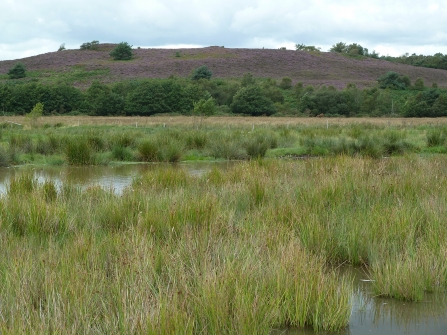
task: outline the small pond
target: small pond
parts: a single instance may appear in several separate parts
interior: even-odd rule
[[[97,166],[22,166],[6,168],[0,168],[0,194],[6,193],[8,184],[10,179],[17,174],[21,174],[25,172],[32,172],[36,179],[40,182],[47,180],[53,180],[57,186],[64,182],[68,182],[83,187],[98,185],[104,188],[109,188],[114,190],[117,194],[121,194],[124,189],[131,184],[132,180],[146,171],[163,165],[168,166],[167,164],[123,164],[125,165]],[[169,165],[184,170],[191,175],[195,176],[199,176],[209,171],[214,167],[224,170],[230,167],[237,162],[202,162],[180,163],[173,165]]]

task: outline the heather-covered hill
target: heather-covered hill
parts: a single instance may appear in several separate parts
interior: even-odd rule
[[[256,77],[269,77],[277,79],[284,77],[291,77],[294,83],[301,81],[305,84],[320,85],[333,85],[341,89],[349,83],[356,84],[359,88],[376,85],[378,77],[391,70],[409,77],[413,83],[416,78],[422,78],[427,86],[436,81],[439,87],[447,88],[447,71],[393,63],[383,60],[368,58],[354,58],[336,53],[265,49],[232,49],[220,47],[211,47],[192,49],[134,49],[134,59],[127,61],[113,61],[108,53],[114,48],[114,44],[100,44],[97,50],[67,50],[39,55],[18,60],[0,61],[0,83],[7,80],[6,72],[19,61],[25,64],[30,78],[37,78],[42,82],[66,81],[80,87],[88,86],[94,78],[106,83],[130,79],[149,78],[166,78],[172,75],[182,77],[188,77],[194,69],[204,64],[212,71],[215,78],[239,78],[249,71]]]

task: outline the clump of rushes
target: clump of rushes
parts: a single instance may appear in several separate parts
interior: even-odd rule
[[[443,130],[437,128],[427,132],[426,137],[427,148],[428,147],[434,147],[444,145],[446,140],[445,133]]]
[[[160,164],[152,167],[120,195],[98,186],[81,189],[64,182],[55,194],[52,186],[38,183],[30,176],[17,176],[0,202],[0,267],[2,276],[0,329],[8,333],[48,334],[57,329],[61,332],[88,333],[94,327],[105,333],[167,334],[184,332],[210,334],[264,334],[287,327],[311,327],[316,331],[339,331],[348,326],[351,308],[352,279],[337,272],[338,265],[347,263],[366,266],[377,295],[420,301],[427,291],[444,292],[447,287],[447,233],[445,229],[445,200],[447,196],[447,158],[442,156],[374,158],[339,156],[317,159],[285,161],[260,159],[243,162],[224,172],[214,170],[200,177],[194,177],[177,168]]]
[[[154,142],[145,140],[139,144],[137,148],[140,160],[146,162],[153,162],[157,161],[159,156],[159,152],[158,148]]]
[[[0,148],[0,167],[5,167],[9,166],[10,162],[10,159],[9,154],[5,148],[1,147]]]
[[[70,138],[66,140],[65,153],[68,164],[73,165],[89,165],[94,164],[94,160],[93,151],[87,140],[83,138]]]
[[[119,161],[132,161],[133,159],[133,155],[131,151],[126,147],[121,146],[119,145],[115,145],[112,149],[112,155],[113,159],[115,159]]]

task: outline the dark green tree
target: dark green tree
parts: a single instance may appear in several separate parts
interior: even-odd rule
[[[188,92],[186,91],[184,86],[174,80],[165,80],[161,81],[149,80],[141,83],[126,96],[125,111],[127,115],[141,115],[145,116],[160,113],[173,113],[171,112],[187,114],[193,109],[193,102],[201,99],[198,97],[194,96],[194,100],[190,98],[196,93],[192,90]]]
[[[256,84],[252,74],[250,73],[245,73],[241,81],[241,86],[244,87],[245,87]]]
[[[204,65],[200,67],[196,69],[195,69],[192,75],[192,79],[194,80],[205,79],[210,79],[212,75],[212,73],[208,68],[208,67]]]
[[[24,64],[22,63],[16,63],[14,67],[9,70],[8,73],[9,79],[17,79],[26,77],[26,68]]]
[[[359,44],[355,43],[352,43],[346,47],[346,53],[353,56],[358,55],[368,55],[368,49],[363,47]]]
[[[416,95],[408,99],[405,104],[403,108],[403,112],[404,116],[409,117],[432,117],[443,116],[447,112],[443,110],[443,98],[439,99],[441,93],[436,89],[431,89],[426,91],[420,92]]]
[[[295,47],[297,51],[309,51],[318,52],[322,49],[319,47],[311,46],[307,46],[303,44],[296,44]]]
[[[99,44],[99,41],[95,40],[91,42],[86,42],[81,45],[80,48],[82,50],[96,50]]]
[[[126,42],[120,42],[114,49],[110,54],[110,56],[112,56],[114,60],[129,60],[131,59],[133,55],[132,50],[132,46],[130,45]]]
[[[417,90],[421,91],[424,90],[424,82],[421,78],[417,78],[414,84],[414,89]]]
[[[246,114],[254,116],[269,115],[273,115],[276,111],[276,107],[270,99],[263,95],[262,91],[260,87],[256,85],[252,85],[250,86],[241,88],[236,94],[233,98],[233,102],[230,106],[233,113],[240,114]]]
[[[298,99],[302,96],[304,89],[303,83],[301,82],[297,82],[299,83],[295,84],[294,89],[294,94],[297,99]]]
[[[292,79],[288,77],[283,77],[279,85],[280,88],[285,89],[291,89],[292,87]]]
[[[398,90],[404,90],[411,85],[409,78],[406,76],[399,75],[399,74],[393,71],[389,71],[384,75],[379,78],[378,81],[380,88],[388,88]]]
[[[346,53],[347,48],[346,43],[342,42],[338,42],[331,47],[329,51],[331,52]]]

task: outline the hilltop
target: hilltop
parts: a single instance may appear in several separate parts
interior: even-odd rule
[[[27,67],[28,75],[27,80],[34,78],[43,83],[53,83],[64,82],[79,87],[88,87],[92,81],[96,79],[104,83],[111,83],[126,80],[146,78],[166,78],[170,76],[188,77],[195,68],[205,65],[212,71],[214,78],[239,78],[249,71],[255,77],[280,79],[284,77],[290,77],[294,83],[302,81],[305,85],[332,85],[338,88],[343,88],[350,82],[361,88],[375,86],[379,77],[390,70],[409,77],[413,83],[418,78],[422,78],[427,86],[436,81],[439,87],[447,88],[447,70],[423,68],[389,62],[385,60],[362,57],[355,58],[332,52],[315,52],[269,49],[237,49],[214,46],[205,48],[185,49],[134,49],[134,58],[129,61],[113,61],[109,54],[115,44],[100,44],[97,50],[67,50],[47,53],[18,60],[0,61],[0,83],[8,80],[6,74],[17,62],[21,62]]]

